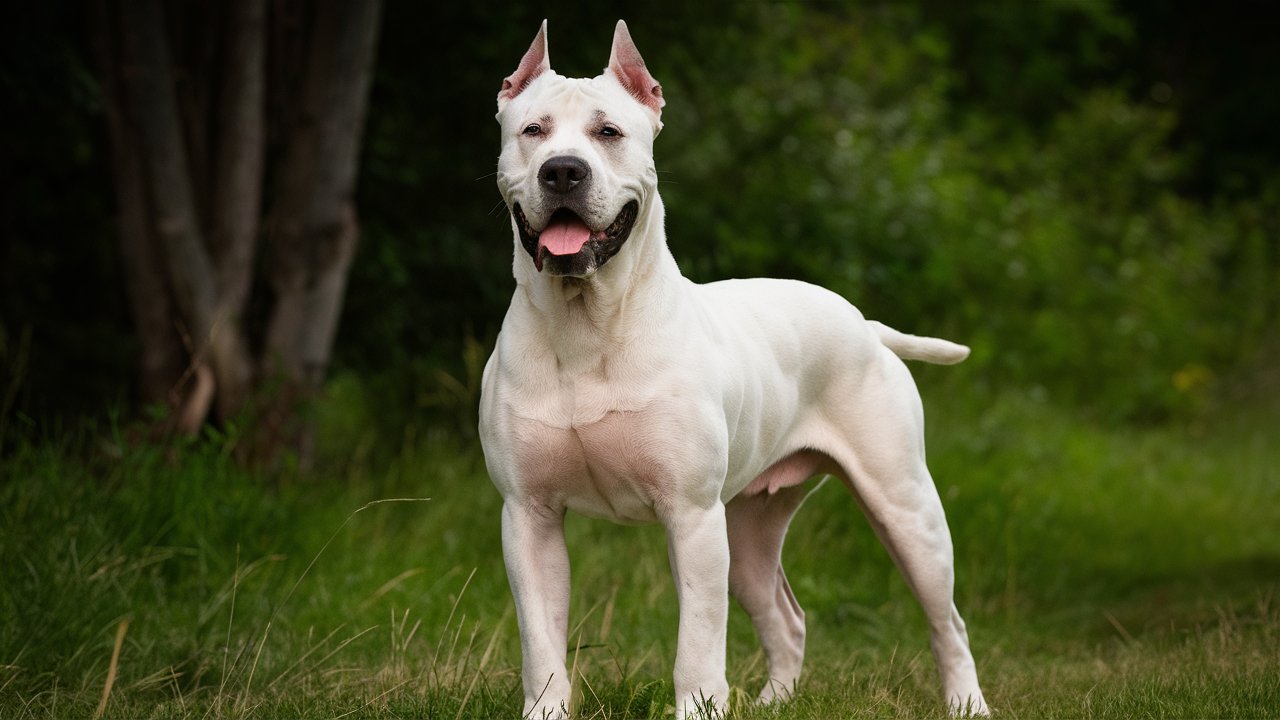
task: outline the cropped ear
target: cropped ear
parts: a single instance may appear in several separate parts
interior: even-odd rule
[[[660,85],[649,72],[630,35],[625,21],[619,20],[616,26],[608,69],[631,95],[658,115],[665,104]]]
[[[504,107],[506,103],[518,95],[537,77],[550,70],[549,58],[547,50],[547,21],[544,19],[531,45],[524,55],[515,71],[503,80],[502,87],[497,97],[499,112]]]

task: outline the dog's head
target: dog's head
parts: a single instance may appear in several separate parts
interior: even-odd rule
[[[653,141],[661,127],[660,113],[664,102],[659,85],[647,69],[622,20],[617,24],[608,66],[600,76],[589,79],[565,78],[550,69],[545,21],[515,72],[504,80],[497,101],[503,143],[497,176],[499,189],[511,213],[514,232],[535,271],[560,276],[589,277],[621,250],[656,190],[657,178],[653,162]]]

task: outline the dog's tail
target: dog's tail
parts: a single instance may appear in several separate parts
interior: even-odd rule
[[[967,346],[937,338],[917,336],[900,332],[877,321],[868,321],[870,325],[884,345],[901,358],[948,365],[959,363],[969,356],[970,350]]]

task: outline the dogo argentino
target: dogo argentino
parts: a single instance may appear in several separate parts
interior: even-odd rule
[[[512,217],[516,289],[483,378],[480,429],[488,470],[504,500],[501,521],[504,557],[520,626],[525,717],[561,717],[569,712],[571,683],[566,670],[570,572],[562,524],[566,510],[624,523],[663,523],[680,607],[674,672],[677,717],[723,713],[730,695],[725,670],[728,597],[731,592],[751,618],[767,656],[768,681],[758,697],[763,702],[789,697],[802,670],[805,620],[780,564],[784,533],[807,491],[801,483],[818,474],[837,475],[850,489],[926,612],[947,703],[953,713],[987,713],[962,619],[953,604],[953,552],[944,512],[925,462],[921,401],[903,358],[950,364],[966,358],[968,348],[944,340],[907,335],[867,319],[841,296],[802,282],[771,279],[731,280],[700,285],[683,278],[667,246],[652,150],[665,100],[621,21],[616,26],[608,68],[595,79],[568,79],[549,69],[545,22],[515,71],[503,81],[497,100],[502,136],[497,183]]]

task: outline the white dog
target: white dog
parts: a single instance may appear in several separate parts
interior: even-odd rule
[[[762,702],[789,697],[801,672],[805,634],[804,617],[779,562],[788,521],[807,495],[802,483],[818,473],[838,476],[848,486],[924,608],[947,701],[952,713],[987,713],[963,623],[953,604],[953,554],[942,506],[925,462],[921,402],[903,358],[954,364],[968,355],[968,348],[943,340],[906,335],[863,318],[846,300],[827,290],[797,281],[762,279],[695,284],[682,276],[668,248],[652,150],[665,100],[621,21],[617,24],[608,68],[595,79],[568,79],[549,69],[545,23],[497,97],[502,143],[497,180],[512,217],[516,288],[494,352],[484,371],[479,425],[488,469],[501,496],[504,557],[517,609],[523,655],[524,715],[560,717],[569,712],[571,683],[566,670],[570,572],[562,525],[566,509],[623,523],[660,522],[666,529],[680,612],[674,675],[677,717],[724,712],[729,693],[725,667],[728,596],[731,592],[751,617],[766,653],[769,678],[759,697]]]

